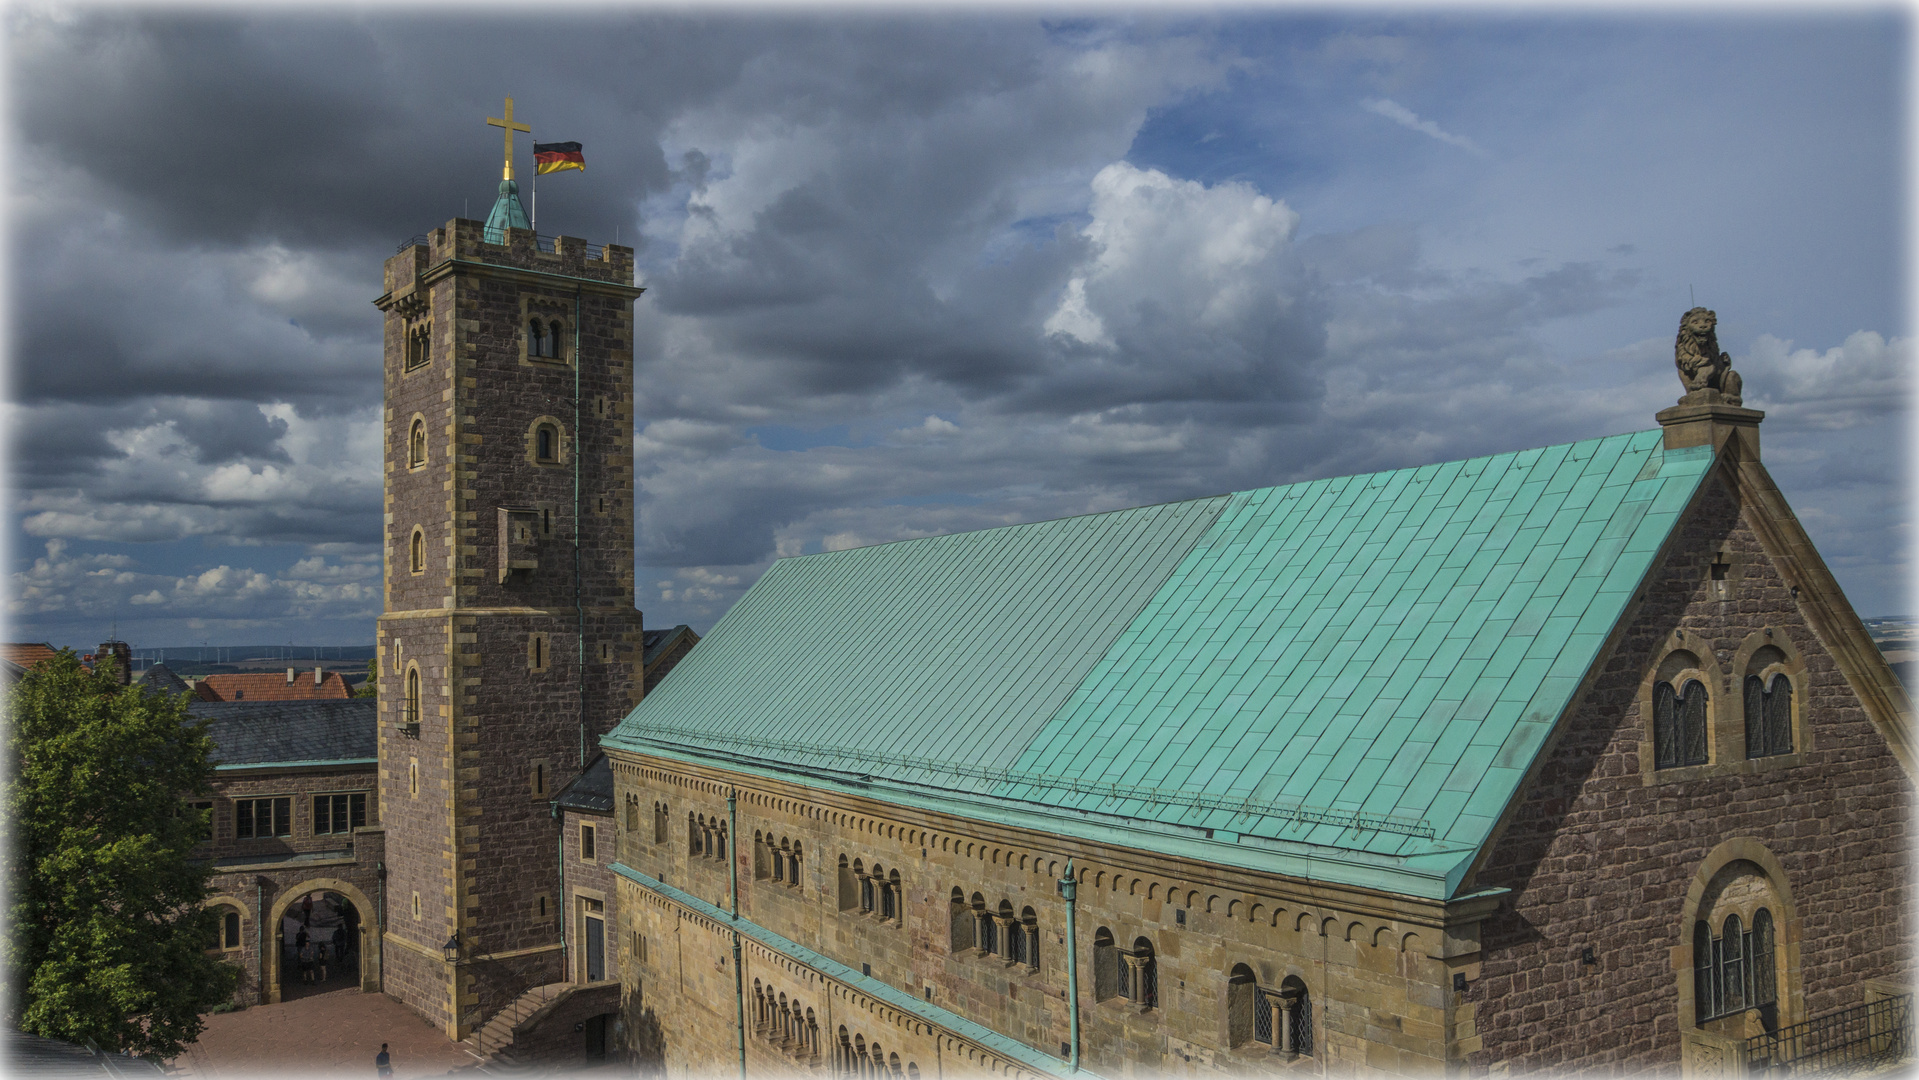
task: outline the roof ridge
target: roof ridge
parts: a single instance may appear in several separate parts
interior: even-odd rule
[[[1591,443],[1646,434],[1661,429],[1643,429],[1539,446],[1532,446],[1498,452],[1353,473],[1342,473],[1302,480],[1116,508],[954,532],[938,533],[782,557],[774,562],[793,562],[849,552],[964,535],[974,535],[1183,504],[1244,496],[1316,484],[1416,471],[1424,468],[1489,460],[1529,452],[1539,453]]]

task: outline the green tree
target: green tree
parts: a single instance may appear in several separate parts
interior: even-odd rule
[[[90,1038],[103,1049],[171,1059],[202,1031],[201,1014],[233,997],[239,970],[207,952],[218,916],[204,909],[212,863],[193,857],[207,820],[185,800],[210,794],[212,746],[203,723],[190,718],[184,701],[119,686],[106,667],[89,673],[69,649],[25,674],[6,700],[10,764],[5,791],[12,893],[6,941],[10,1020],[25,1031],[78,1043]]]
[[[367,680],[355,692],[354,697],[377,697],[378,683],[378,660],[376,656],[368,659]]]

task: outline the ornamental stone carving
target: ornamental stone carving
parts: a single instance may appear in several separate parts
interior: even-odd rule
[[[1675,361],[1685,394],[1679,404],[1722,404],[1742,406],[1742,378],[1732,369],[1729,355],[1720,351],[1716,337],[1716,312],[1702,307],[1694,307],[1683,315],[1675,347]]]

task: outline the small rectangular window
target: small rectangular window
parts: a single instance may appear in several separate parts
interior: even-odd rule
[[[292,833],[291,796],[240,800],[235,801],[236,838],[289,837]]]
[[[588,861],[596,860],[595,845],[595,826],[583,824],[580,831],[580,843],[581,859]]]

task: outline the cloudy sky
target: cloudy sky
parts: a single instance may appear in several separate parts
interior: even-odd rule
[[[1913,334],[1906,299],[1909,17],[1904,12],[1628,14],[1163,9],[951,12],[582,10],[532,21],[447,7],[396,15],[13,6],[6,15],[15,173],[9,208],[9,634],[90,645],[114,622],[135,645],[262,642],[369,644],[379,604],[380,263],[403,238],[491,205],[500,134],[483,123],[510,93],[539,140],[583,142],[588,171],[545,178],[540,230],[638,245],[639,604],[652,626],[687,622],[705,632],[775,557],[1517,449],[1655,426],[1652,414],[1678,397],[1671,340],[1691,297],[1711,308],[1764,424],[1766,461],[1862,615],[1902,612],[1910,515],[1903,479]]]

